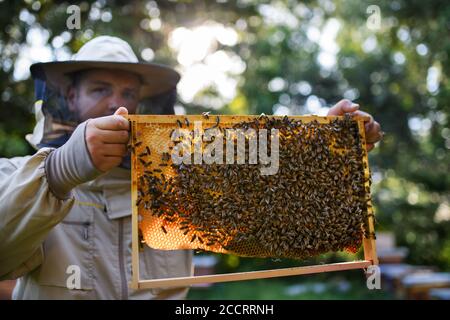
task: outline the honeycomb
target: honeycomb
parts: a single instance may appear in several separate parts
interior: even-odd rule
[[[132,115],[127,117],[131,124],[132,172],[132,203],[138,215],[140,241],[155,249],[169,250],[188,249],[255,257],[290,258],[304,258],[332,251],[344,250],[356,253],[364,238],[374,237],[371,227],[373,215],[370,197],[370,173],[365,145],[364,128],[365,117],[271,116],[220,116],[206,115],[178,116]],[[175,164],[172,157],[174,150],[185,140],[191,146],[199,143],[201,150],[205,150],[207,142],[197,138],[199,133],[204,135],[208,130],[215,130],[226,148],[225,133],[227,129],[253,129],[257,132],[276,129],[279,142],[279,166],[277,174],[265,175],[260,174],[261,165],[249,163],[249,151],[245,155],[245,163],[241,164],[194,164]],[[174,131],[184,129],[189,134],[180,141],[174,141]],[[247,147],[252,136],[246,135]],[[235,158],[238,149],[234,149]],[[270,142],[270,132],[267,137]]]

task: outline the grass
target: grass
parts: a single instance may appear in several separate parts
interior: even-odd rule
[[[214,284],[207,288],[192,287],[189,293],[188,299],[206,300],[243,300],[247,299],[256,300],[307,300],[316,299],[339,300],[394,299],[393,294],[384,290],[369,290],[366,285],[366,280],[364,274],[360,271],[347,271],[336,274],[325,274],[280,278],[266,279],[234,282]]]

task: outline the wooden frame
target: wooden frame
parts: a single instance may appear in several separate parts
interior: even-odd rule
[[[318,265],[296,267],[267,270],[211,275],[182,277],[158,279],[140,279],[139,266],[138,210],[135,204],[137,199],[137,193],[134,184],[136,184],[136,164],[133,160],[132,165],[132,240],[132,276],[130,287],[134,289],[143,289],[165,287],[177,287],[203,283],[215,283],[269,278],[300,275],[358,269],[364,269],[372,265],[378,265],[378,260],[376,250],[375,237],[363,238],[364,260],[359,260],[348,262]],[[202,115],[185,116],[167,115],[131,115],[127,117],[131,124],[131,129],[133,133],[137,123],[174,123],[178,120],[182,121],[187,117],[190,122],[197,121],[202,121],[205,123],[215,124],[215,115],[211,115],[207,121]],[[320,123],[326,123],[333,119],[342,117],[332,116],[323,117],[315,116],[291,116],[288,118],[300,120],[307,122],[316,120]],[[374,216],[369,194],[367,195],[368,209],[368,219],[369,233],[374,236]],[[221,122],[238,122],[252,119],[258,116],[221,116]],[[363,147],[365,147],[365,139],[364,122],[369,120],[369,118],[359,116],[354,118],[358,121],[359,131],[363,138],[364,143]],[[366,182],[370,175],[367,151],[363,158],[365,165],[365,172]],[[368,181],[365,186],[370,186]]]

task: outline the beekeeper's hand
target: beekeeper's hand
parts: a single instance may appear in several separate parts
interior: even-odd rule
[[[100,171],[105,172],[117,166],[122,162],[122,158],[127,154],[127,145],[129,138],[129,122],[120,115],[128,115],[127,108],[121,107],[112,115],[88,120],[85,136],[86,143],[93,165]]]
[[[100,175],[119,165],[127,152],[127,144],[129,137],[129,122],[121,116],[129,114],[126,108],[121,107],[112,115],[88,120],[80,124],[75,130],[70,138],[64,145],[50,153],[45,162],[45,170],[50,189],[58,198],[63,199],[69,198],[71,189],[80,184],[87,182],[96,178]]]
[[[369,121],[365,123],[365,129],[366,145],[367,151],[371,151],[374,148],[375,144],[383,138],[384,134],[379,123],[369,114],[363,111],[359,111],[359,105],[353,103],[349,100],[343,99],[331,108],[328,112],[329,116],[333,115],[338,116],[344,115],[345,113],[349,113],[353,115],[365,116],[369,117]]]

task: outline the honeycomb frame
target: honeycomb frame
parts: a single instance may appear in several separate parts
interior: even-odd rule
[[[277,269],[236,273],[171,278],[163,279],[140,279],[139,272],[139,259],[140,237],[139,226],[140,222],[138,206],[136,205],[138,198],[137,182],[138,178],[138,162],[137,151],[132,156],[131,174],[132,178],[131,188],[132,202],[132,272],[131,287],[136,289],[143,288],[175,287],[188,286],[193,284],[235,281],[308,274],[355,269],[364,269],[372,265],[377,265],[378,261],[374,237],[363,237],[362,242],[364,253],[364,260],[357,260],[348,262]],[[220,126],[225,127],[244,121],[251,121],[261,116],[251,115],[241,116],[219,115],[221,116],[212,115],[207,118],[201,115],[189,115],[185,116],[171,115],[130,115],[125,117],[130,121],[132,144],[139,139],[140,131],[140,126],[163,126],[172,130],[188,119],[189,123],[200,121],[207,126],[215,126],[217,117],[220,119]],[[288,116],[292,120],[300,120],[305,123],[315,120],[320,123],[327,123],[337,118],[343,119],[343,116]],[[368,226],[370,234],[374,234],[374,216],[369,193],[367,196]],[[362,143],[365,151],[365,139],[364,122],[370,119],[367,117],[358,116],[352,118],[358,122],[359,133],[362,138]],[[370,187],[369,182],[370,172],[367,152],[363,152],[364,174],[366,182],[366,187]],[[165,150],[163,145],[159,147],[160,154]],[[280,116],[268,116],[272,118],[283,118]],[[159,231],[162,226],[155,226]]]

